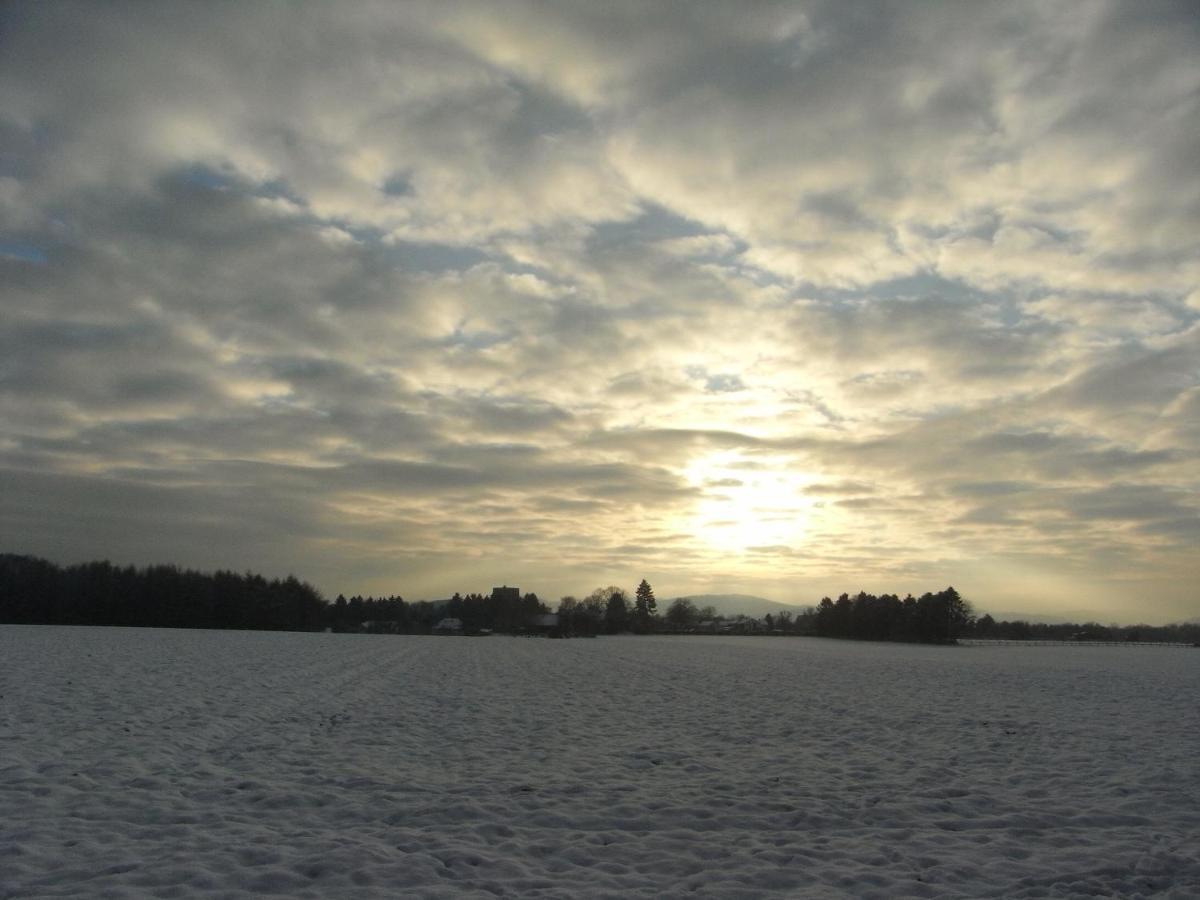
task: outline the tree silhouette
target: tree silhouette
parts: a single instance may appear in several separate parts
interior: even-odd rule
[[[605,631],[610,634],[617,634],[628,630],[630,626],[630,609],[628,599],[624,591],[615,588],[609,596],[605,610]]]
[[[836,636],[835,622],[836,616],[833,601],[826,595],[821,600],[817,608],[815,627],[816,634],[820,636]]]
[[[558,619],[558,626],[561,633],[567,636],[573,635],[576,631],[577,615],[579,608],[579,601],[573,596],[568,595],[561,597],[556,612]]]
[[[699,619],[699,613],[693,601],[685,597],[681,597],[673,600],[666,610],[665,619],[670,627],[677,630],[683,630],[694,626]]]
[[[917,599],[909,595],[902,600],[895,594],[874,595],[861,591],[852,598],[847,594],[840,595],[836,602],[823,597],[812,616],[813,632],[819,636],[852,638],[868,640],[904,640],[936,643],[952,641],[970,631],[974,620],[970,607],[952,586],[936,594],[927,592]]]
[[[243,575],[222,571],[206,574],[162,564],[141,570],[117,567],[106,561],[63,567],[34,557],[0,554],[0,622],[38,624],[105,625],[228,629],[317,630],[331,618],[328,605],[315,589],[293,577],[270,580],[250,572]]]
[[[637,587],[634,608],[635,623],[639,631],[648,631],[652,624],[656,611],[656,600],[652,588],[644,578]]]

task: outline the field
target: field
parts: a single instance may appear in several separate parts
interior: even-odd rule
[[[0,897],[376,896],[463,897],[1196,897],[1200,891],[1200,650],[1159,648],[922,647],[784,638],[651,637],[564,641],[0,626]]]

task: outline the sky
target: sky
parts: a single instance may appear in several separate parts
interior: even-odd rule
[[[546,599],[649,579],[659,596],[736,591],[804,605],[843,591],[918,593],[952,584],[979,610],[1129,622],[1200,618],[1200,15],[1194,2],[439,3],[5,3],[0,14],[0,548],[72,563],[92,559],[297,574],[323,591],[433,598],[513,583]]]

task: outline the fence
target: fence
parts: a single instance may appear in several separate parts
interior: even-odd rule
[[[998,646],[1002,645],[1025,646],[1070,646],[1081,647],[1085,646],[1142,647],[1194,648],[1200,645],[1183,642],[1135,641],[1099,641],[1077,640],[1002,639],[958,638],[958,645],[983,646]]]

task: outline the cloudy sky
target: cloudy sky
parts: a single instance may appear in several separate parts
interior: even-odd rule
[[[0,549],[73,562],[96,558],[298,574],[326,592],[399,593],[413,599],[514,584],[548,598],[648,578],[660,594],[738,591],[806,604],[829,592],[935,590],[952,583],[980,609],[1155,622],[1200,616],[1200,20],[1195,2],[959,3],[440,3],[5,3],[0,20]]]

